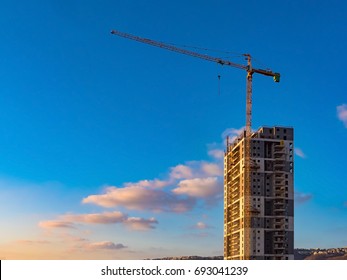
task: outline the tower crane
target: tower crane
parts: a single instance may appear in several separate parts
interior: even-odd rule
[[[245,248],[244,248],[246,259],[249,259],[251,255],[250,240],[250,230],[251,226],[252,210],[250,198],[251,194],[251,136],[252,132],[251,128],[252,116],[252,82],[253,74],[255,73],[272,77],[276,83],[280,81],[280,73],[275,72],[268,70],[253,68],[252,63],[252,58],[250,54],[243,54],[247,61],[247,65],[240,64],[220,58],[207,55],[180,48],[161,42],[146,38],[139,37],[131,34],[126,33],[116,30],[112,30],[111,34],[125,38],[147,44],[171,51],[195,57],[220,64],[221,65],[229,66],[246,71],[246,115],[245,138],[245,163],[244,167],[245,181],[245,186],[244,190],[245,196],[244,207],[245,215],[244,228],[249,238],[245,238]]]

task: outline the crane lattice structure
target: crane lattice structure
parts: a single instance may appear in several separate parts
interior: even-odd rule
[[[250,54],[242,54],[247,60],[247,65],[238,64],[224,59],[195,52],[164,43],[126,33],[116,30],[112,30],[111,34],[119,36],[128,39],[151,45],[179,53],[217,63],[221,65],[229,66],[240,69],[245,70],[247,74],[246,79],[246,115],[245,138],[245,163],[244,167],[245,181],[245,187],[244,191],[245,195],[244,210],[244,225],[245,233],[244,244],[245,259],[250,259],[251,255],[251,231],[250,233],[252,216],[257,214],[252,211],[250,198],[251,194],[251,136],[252,132],[251,128],[252,116],[252,79],[254,73],[272,77],[276,83],[280,81],[280,73],[275,73],[270,70],[258,69],[252,67],[252,58]]]

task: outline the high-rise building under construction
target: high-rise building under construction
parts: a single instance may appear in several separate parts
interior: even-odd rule
[[[232,142],[227,141],[227,145],[224,160],[224,259],[234,260],[243,259],[294,259],[294,189],[293,185],[294,165],[294,143],[293,128],[285,127],[263,127],[251,134],[249,146],[245,135],[241,135]],[[250,147],[249,155],[250,163],[246,165],[246,146]],[[244,170],[248,165],[249,171]],[[246,177],[249,172],[249,178]]]

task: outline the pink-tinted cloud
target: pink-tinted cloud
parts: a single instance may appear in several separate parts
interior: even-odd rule
[[[80,215],[67,214],[61,217],[62,220],[69,222],[77,222],[93,224],[107,224],[120,223],[127,219],[127,216],[121,212],[116,211],[114,212],[95,213],[91,214],[78,214]]]
[[[156,179],[153,180],[143,180],[133,183],[132,182],[126,183],[123,185],[126,187],[138,187],[155,188],[162,188],[169,185],[171,183],[168,181]]]
[[[347,104],[343,104],[339,106],[337,106],[337,113],[338,119],[342,121],[347,129]]]
[[[204,162],[201,166],[202,171],[208,176],[222,176],[223,174],[223,167],[220,165],[214,163],[210,163]]]
[[[123,249],[128,247],[120,243],[116,244],[110,241],[103,241],[101,242],[88,243],[84,245],[84,248],[92,250],[118,250]]]
[[[210,228],[212,228],[212,227],[203,222],[200,221],[196,223],[193,228],[197,229],[202,230]]]
[[[130,229],[135,230],[143,231],[156,228],[155,227],[154,224],[158,224],[158,222],[154,217],[147,219],[135,217],[129,217],[125,222],[124,220],[124,224],[130,228]]]
[[[298,148],[295,148],[294,151],[296,155],[302,158],[306,158],[306,156],[304,152],[303,153],[302,149]]]
[[[108,187],[104,194],[95,195],[91,195],[83,199],[83,203],[90,203],[105,207],[124,207],[133,210],[147,210],[160,212],[164,211],[173,212],[184,212],[192,209],[196,201],[189,198],[181,198],[159,189],[150,189],[134,186],[121,188],[113,187]]]
[[[192,178],[193,174],[193,172],[191,168],[186,165],[181,164],[171,168],[170,177],[170,178],[177,179]]]
[[[49,244],[52,242],[45,240],[17,240],[14,242],[22,245],[42,245]]]
[[[65,232],[64,233],[57,235],[64,243],[82,243],[89,242],[89,240],[88,239],[77,235],[73,235],[69,233]],[[80,235],[80,232],[79,233]]]
[[[217,163],[204,161],[189,161],[184,164],[179,165],[175,167],[171,168],[170,176],[171,186],[181,180],[187,179],[202,178],[214,176],[221,176],[223,173],[223,169],[222,162]]]
[[[125,213],[114,211],[116,212],[110,212],[87,214],[68,214],[60,216],[58,220],[50,221],[43,221],[39,223],[40,227],[50,228],[65,227],[62,225],[69,225],[70,228],[74,228],[77,226],[73,223],[98,224],[113,224],[117,223],[126,225],[129,229],[134,230],[145,230],[154,229],[156,224],[159,222],[153,217],[148,219],[137,217],[128,217]]]
[[[223,187],[221,183],[217,177],[208,177],[206,178],[198,178],[183,180],[179,182],[178,187],[173,190],[173,193],[180,195],[187,195],[191,197],[197,198],[210,199],[215,199],[223,194]]]
[[[208,155],[218,160],[223,159],[224,157],[224,151],[221,149],[212,149],[208,151]]]
[[[39,227],[48,229],[51,228],[75,228],[74,224],[72,222],[64,221],[53,220],[49,220],[47,221],[43,221],[39,222]]]
[[[229,141],[232,142],[240,135],[244,132],[245,128],[246,127],[242,127],[238,129],[234,128],[229,128],[225,130],[222,134],[223,141],[228,135],[229,137]]]
[[[311,200],[312,198],[312,194],[308,194],[299,192],[295,192],[295,194],[294,201],[298,204],[302,204],[307,202]]]

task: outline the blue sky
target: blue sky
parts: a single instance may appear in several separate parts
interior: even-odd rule
[[[268,77],[253,75],[253,130],[265,125],[294,126],[297,152],[295,160],[295,191],[297,196],[295,212],[295,247],[342,247],[347,245],[347,190],[346,186],[347,100],[343,67],[346,61],[346,47],[347,5],[342,1],[159,1],[11,1],[3,0],[0,11],[0,80],[1,84],[0,105],[0,257],[15,258],[141,258],[180,255],[221,255],[223,244],[223,215],[221,193],[222,151],[224,131],[235,132],[245,125],[245,73],[241,70],[170,52],[111,35],[110,30],[115,29],[164,42],[222,50],[227,52],[198,51],[214,56],[220,56],[240,64],[246,63],[240,54],[249,53],[254,57],[254,67],[271,69],[282,74],[279,85]]]

